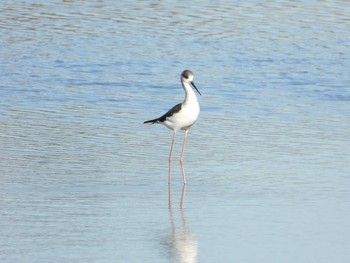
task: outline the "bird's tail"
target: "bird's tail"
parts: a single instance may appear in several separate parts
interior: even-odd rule
[[[149,120],[144,122],[144,124],[149,123],[154,124],[158,122],[159,120],[159,118],[151,120]]]

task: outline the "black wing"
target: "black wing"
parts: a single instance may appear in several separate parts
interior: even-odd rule
[[[143,122],[146,123],[153,123],[151,124],[158,122],[163,122],[167,119],[166,118],[171,116],[176,113],[180,111],[182,107],[182,104],[180,103],[176,105],[172,108],[166,113],[160,117],[159,118]]]

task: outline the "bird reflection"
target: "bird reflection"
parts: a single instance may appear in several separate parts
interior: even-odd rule
[[[168,188],[169,196],[169,211],[171,227],[171,234],[168,241],[169,247],[171,252],[171,256],[175,262],[188,263],[192,263],[197,262],[198,250],[198,246],[196,237],[190,232],[185,216],[185,212],[183,208],[186,190],[186,185],[184,185],[180,202],[179,217],[177,224],[174,216],[174,212],[172,206],[172,196],[170,184]]]

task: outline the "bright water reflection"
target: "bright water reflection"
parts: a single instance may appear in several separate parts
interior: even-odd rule
[[[168,189],[169,195],[169,214],[171,226],[171,233],[167,243],[168,244],[171,257],[174,262],[189,263],[193,263],[197,262],[198,254],[198,242],[195,236],[191,232],[188,225],[185,214],[184,203],[186,190],[186,186],[183,187],[180,204],[180,210],[176,209],[174,210],[179,213],[179,219],[176,218],[176,213],[174,213],[172,195],[170,184]]]
[[[0,61],[0,262],[94,262],[179,262],[183,261],[214,262],[349,262],[350,212],[350,155],[350,74],[349,3],[345,1],[224,1],[207,2],[165,1],[158,3],[151,1],[15,1],[2,0],[0,4],[0,28],[1,32]],[[157,116],[184,99],[178,76],[187,67],[196,74],[196,84],[204,96],[199,97],[202,111],[199,120],[189,133],[185,154],[185,165],[188,183],[185,201],[181,208],[182,180],[178,156],[182,143],[175,144],[172,193],[167,190],[167,161],[172,135],[164,127],[141,125],[149,116]],[[172,197],[172,207],[168,206],[169,193]]]

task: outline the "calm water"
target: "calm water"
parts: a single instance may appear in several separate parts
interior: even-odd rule
[[[274,262],[350,262],[350,29],[350,5],[348,1],[216,1],[212,3],[201,1],[85,1],[15,1],[3,0],[0,4],[1,45],[0,50],[0,262]],[[170,190],[167,185],[167,161],[172,135],[164,126],[144,126],[142,121],[157,117],[184,98],[178,75],[185,69],[191,69],[195,74],[195,83],[203,95],[199,98],[202,110],[199,120],[190,131],[185,156],[188,186],[183,189],[178,156],[181,149],[182,134],[178,135],[175,149],[173,183]]]

